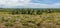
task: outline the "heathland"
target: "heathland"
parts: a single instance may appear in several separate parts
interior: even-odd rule
[[[60,8],[0,8],[0,28],[60,28]]]

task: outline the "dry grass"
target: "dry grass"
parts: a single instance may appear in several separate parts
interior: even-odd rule
[[[41,15],[33,15],[21,14],[17,15],[5,14],[0,14],[0,28],[60,28],[60,13],[53,13],[45,14],[45,13]]]

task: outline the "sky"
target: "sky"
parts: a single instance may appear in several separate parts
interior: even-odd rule
[[[60,8],[60,0],[0,0],[0,8]]]

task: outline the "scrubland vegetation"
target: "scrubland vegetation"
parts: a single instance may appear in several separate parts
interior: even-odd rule
[[[14,8],[16,9],[12,8],[0,8],[0,28],[60,28],[60,8],[42,8],[44,9],[40,8]]]

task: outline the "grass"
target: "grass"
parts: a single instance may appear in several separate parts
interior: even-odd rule
[[[60,28],[59,25],[60,27],[60,13],[50,13],[48,14],[44,13],[41,15],[34,15],[22,14],[15,15],[9,14],[0,14],[0,28]]]

